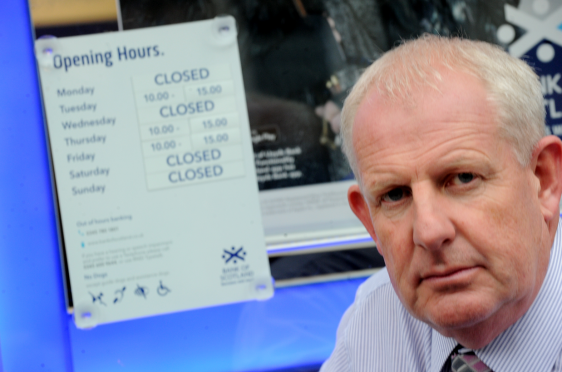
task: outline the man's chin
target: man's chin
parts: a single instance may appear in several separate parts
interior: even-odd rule
[[[476,326],[484,322],[493,315],[497,308],[481,302],[472,302],[466,303],[454,301],[448,301],[448,303],[426,308],[425,312],[422,316],[420,320],[424,321],[437,330],[445,336],[450,336],[449,331],[468,328]]]

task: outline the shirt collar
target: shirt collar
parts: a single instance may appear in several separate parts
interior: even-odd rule
[[[499,372],[519,370],[551,370],[562,351],[562,301],[562,219],[558,226],[551,252],[547,274],[538,295],[529,309],[523,316],[484,348],[475,351],[476,355],[489,367],[495,372]],[[450,354],[458,343],[452,338],[445,337],[432,329],[431,372],[439,372]]]
[[[431,359],[430,372],[440,372],[446,360],[457,345],[457,341],[453,338],[445,337],[436,331],[437,330],[432,329],[432,340]]]

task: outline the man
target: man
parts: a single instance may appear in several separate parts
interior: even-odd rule
[[[562,371],[562,236],[558,227],[560,197],[562,193],[562,142],[555,136],[544,137],[544,108],[539,79],[525,63],[487,43],[425,35],[419,39],[407,42],[386,54],[366,70],[347,98],[342,114],[342,128],[345,150],[359,183],[348,190],[349,205],[369,232],[385,260],[386,268],[365,282],[359,289],[354,303],[345,314],[338,329],[336,347],[321,371]]]

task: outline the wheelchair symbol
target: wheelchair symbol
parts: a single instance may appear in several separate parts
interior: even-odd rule
[[[162,296],[166,296],[171,290],[167,287],[162,284],[162,281],[160,281],[160,284],[157,290],[158,295]]]

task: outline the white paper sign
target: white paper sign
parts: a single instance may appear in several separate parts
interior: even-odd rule
[[[270,298],[273,293],[263,233],[248,119],[233,17],[221,17],[213,20],[171,26],[60,39],[40,39],[36,44],[63,237],[77,327],[84,328],[121,320],[248,300]]]

